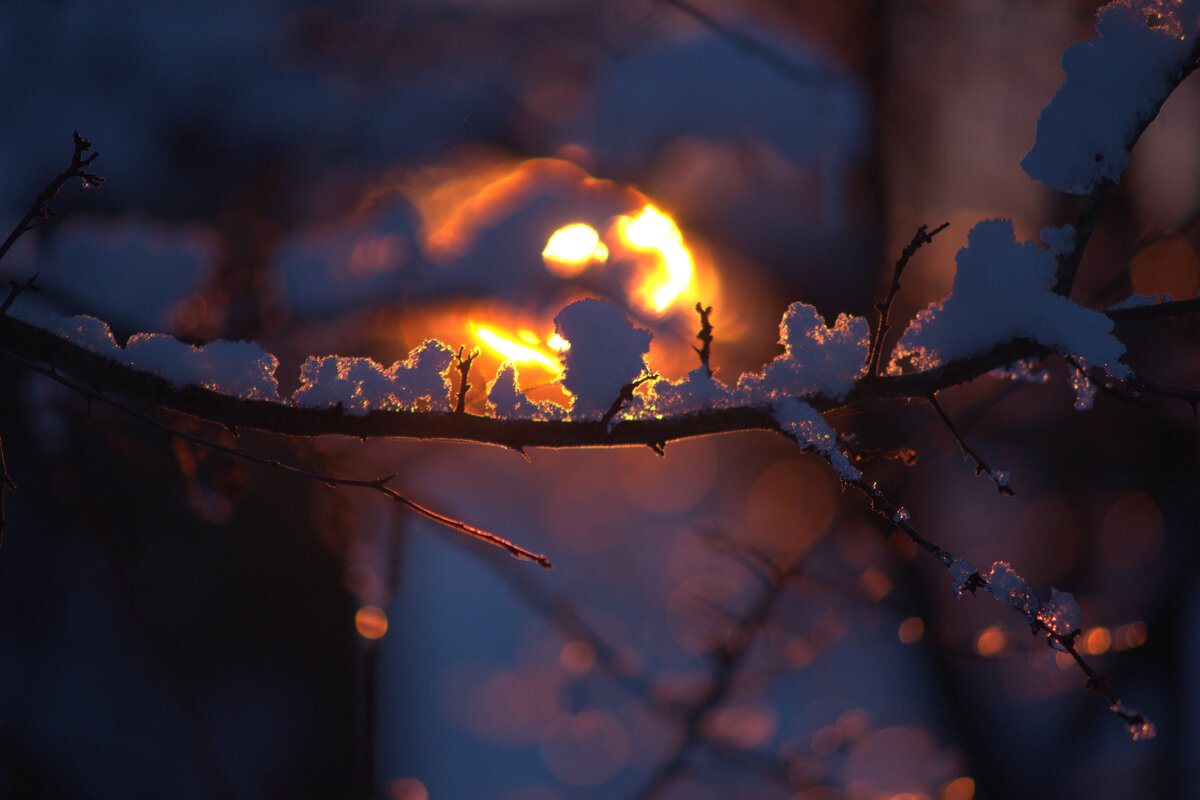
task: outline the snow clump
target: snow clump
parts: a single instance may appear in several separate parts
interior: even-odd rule
[[[838,446],[837,434],[814,407],[804,402],[791,397],[785,397],[773,403],[772,414],[783,429],[794,437],[805,450],[811,450],[824,457],[845,481],[856,481],[862,477],[861,472],[851,465],[847,456]]]
[[[652,335],[648,330],[635,327],[628,319],[623,309],[614,303],[589,297],[572,303],[563,308],[555,318],[556,332],[571,344],[562,356],[565,369],[562,384],[574,397],[572,418],[598,418],[605,414],[621,394],[622,388],[637,380],[647,369],[644,358],[649,349]]]
[[[562,419],[565,415],[565,410],[555,403],[531,401],[518,387],[518,374],[514,362],[506,360],[499,368],[495,378],[487,384],[487,397],[496,418],[535,420]]]
[[[750,403],[767,401],[778,395],[803,396],[821,395],[834,400],[841,400],[865,372],[869,345],[869,327],[865,318],[841,314],[831,329],[814,306],[796,302],[789,307],[780,324],[780,342],[785,348],[785,353],[775,358],[757,375],[743,375],[738,386],[738,399]]]
[[[1153,119],[1194,55],[1200,26],[1200,0],[1116,0],[1098,11],[1095,37],[1067,48],[1061,57],[1066,79],[1039,117],[1035,145],[1020,163],[1027,173],[1053,189],[1075,194],[1086,194],[1102,181],[1117,181],[1127,166],[1129,151],[1143,128]]]
[[[968,235],[968,245],[956,254],[957,269],[951,295],[919,312],[894,349],[888,371],[892,374],[902,373],[906,361],[919,370],[929,370],[947,362],[981,353],[996,345],[1019,338],[1030,339],[1059,353],[1084,357],[1088,362],[1103,365],[1113,377],[1125,378],[1131,370],[1119,361],[1125,347],[1112,333],[1113,322],[1103,313],[1088,309],[1050,291],[1057,265],[1051,251],[1040,249],[1031,242],[1017,243],[1011,220],[997,219],[978,222]]]
[[[177,388],[189,385],[200,386],[222,394],[249,400],[279,401],[277,379],[273,376],[279,364],[278,359],[255,342],[219,340],[197,347],[161,333],[138,333],[129,338],[121,361],[134,368],[159,375]]]
[[[446,375],[453,357],[453,351],[440,341],[426,340],[409,354],[405,361],[395,363],[386,369],[370,358],[333,356],[309,357],[301,367],[301,385],[292,396],[294,404],[301,407],[326,408],[340,404],[345,414],[360,417],[377,410],[425,410],[448,413],[451,384]]]
[[[662,416],[676,416],[708,409],[728,407],[733,404],[733,395],[729,387],[714,378],[703,365],[688,373],[686,377],[678,381],[658,380],[653,383],[647,401],[647,411]]]

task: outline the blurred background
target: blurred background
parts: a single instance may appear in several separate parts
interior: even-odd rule
[[[165,438],[7,362],[0,363],[0,434],[12,479],[0,565],[0,796],[16,798],[714,798],[1192,797],[1200,784],[1197,430],[1186,404],[1099,396],[1092,411],[1076,412],[1063,363],[1039,386],[985,378],[940,396],[961,432],[1017,489],[1009,499],[964,461],[952,436],[925,404],[893,404],[830,416],[865,449],[914,450],[916,465],[881,457],[863,468],[928,537],[979,566],[1006,559],[1046,598],[1052,586],[1075,594],[1085,614],[1080,648],[1159,729],[1158,739],[1138,743],[1020,618],[988,598],[954,600],[945,571],[890,532],[816,460],[777,436],[742,434],[672,443],[662,459],[647,449],[511,452],[477,445],[233,436],[181,417],[177,427],[350,478],[396,473],[402,493],[551,556],[549,573],[415,518],[381,498],[281,477]],[[485,385],[507,357],[535,398],[563,401],[552,317],[576,297],[608,297],[655,334],[649,364],[672,380],[695,368],[696,302],[712,306],[716,376],[729,384],[777,354],[778,320],[791,300],[868,316],[917,225],[952,224],[912,260],[891,320],[896,327],[950,289],[954,255],[977,220],[1011,216],[1020,239],[1073,219],[1080,201],[1050,193],[1019,170],[1041,110],[1061,82],[1061,49],[1091,35],[1096,3],[1055,0],[793,3],[782,0],[412,0],[107,3],[34,0],[0,17],[0,222],[15,225],[38,190],[69,163],[72,129],[93,140],[102,190],[66,189],[54,205],[62,217],[23,237],[0,266],[4,281],[40,272],[41,292],[16,304],[104,318],[118,335],[164,330],[190,342],[251,338],[279,356],[281,394],[294,391],[306,355],[369,356],[388,366],[429,336],[479,352],[467,408],[486,414]],[[1200,197],[1200,83],[1179,89],[1146,133],[1087,255],[1074,297],[1098,308],[1137,294],[1194,297]],[[1196,386],[1196,320],[1123,324],[1131,366],[1152,379]]]

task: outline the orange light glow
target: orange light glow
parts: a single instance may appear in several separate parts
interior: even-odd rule
[[[1008,638],[998,626],[990,626],[982,631],[978,636],[975,643],[976,651],[985,658],[997,657],[1004,649]]]
[[[361,636],[368,639],[379,639],[386,634],[388,626],[388,620],[383,610],[375,606],[365,606],[358,611],[355,618],[356,629]]]
[[[488,327],[470,322],[469,326],[476,337],[485,345],[503,357],[521,365],[535,365],[551,371],[557,376],[562,374],[563,368],[557,356],[548,354],[538,347],[537,341],[531,342],[523,337],[529,344],[523,344],[499,333]]]
[[[901,641],[906,644],[912,644],[918,641],[922,638],[924,631],[924,624],[922,619],[918,617],[909,617],[900,624],[898,631],[898,636]]]
[[[940,794],[940,800],[972,800],[975,793],[975,784],[972,778],[968,777],[959,777],[947,783],[943,788]]]
[[[646,205],[636,217],[621,216],[616,220],[615,229],[622,242],[632,249],[657,252],[661,260],[661,268],[657,274],[646,280],[635,290],[639,300],[650,310],[660,314],[692,283],[694,272],[694,260],[684,243],[681,231],[672,219],[652,205]]]
[[[559,229],[552,234],[542,254],[547,267],[552,273],[564,277],[570,277],[580,273],[593,261],[604,262],[608,256],[608,248],[600,239],[599,234],[592,226],[582,223],[575,223]]]
[[[1083,651],[1087,654],[1094,655],[1102,654],[1108,651],[1112,644],[1112,636],[1108,629],[1103,627],[1093,627],[1086,632],[1082,638]]]

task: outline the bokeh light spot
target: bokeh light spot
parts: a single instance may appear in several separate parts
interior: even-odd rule
[[[609,714],[592,709],[575,714],[562,714],[550,724],[541,740],[540,751],[543,762],[549,770],[564,782],[577,786],[593,786],[607,781],[628,763],[632,750],[629,736],[619,722]]]
[[[385,612],[378,607],[369,605],[360,608],[355,617],[355,623],[358,633],[366,639],[379,639],[387,633],[388,622]]]
[[[994,658],[1001,654],[1007,643],[1007,638],[1000,626],[990,626],[979,633],[975,642],[975,650],[982,656],[986,658]]]
[[[922,638],[924,631],[924,624],[922,618],[913,616],[906,619],[901,623],[898,629],[898,636],[901,642],[908,644],[912,644],[918,641]]]
[[[407,777],[391,780],[387,786],[387,794],[388,800],[428,800],[429,796],[428,790],[422,782],[416,779]]]

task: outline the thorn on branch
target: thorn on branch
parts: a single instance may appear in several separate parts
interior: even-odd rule
[[[878,373],[884,338],[890,328],[887,321],[894,300],[900,289],[900,278],[910,259],[923,245],[931,242],[933,238],[951,223],[946,222],[929,232],[926,225],[921,225],[910,242],[904,249],[894,268],[892,283],[887,296],[882,302],[876,302],[875,307],[879,314],[879,321],[868,359],[867,375],[872,376]]]
[[[841,434],[839,438],[839,446],[856,466],[877,459],[892,460],[900,462],[904,467],[911,467],[917,465],[918,457],[916,451],[910,448],[872,448],[859,445],[857,437],[853,434]]]
[[[700,318],[700,330],[696,337],[702,343],[700,348],[693,346],[699,357],[702,365],[711,379],[715,371],[710,367],[711,344],[713,340],[712,332],[713,328],[710,322],[711,306],[704,307],[701,303],[697,302],[695,308]]]
[[[607,427],[616,414],[628,403],[634,399],[634,391],[636,387],[647,381],[659,378],[658,373],[647,373],[622,387],[617,398],[601,418],[601,422]]]
[[[650,442],[647,446],[660,457],[665,457],[665,450],[666,442]]]
[[[469,371],[472,363],[480,355],[480,351],[477,347],[464,357],[465,346],[461,345],[455,358],[460,376],[460,382],[455,409],[455,413],[461,414],[465,412],[465,401],[468,391],[472,388],[468,380]]]
[[[34,201],[23,217],[0,247],[0,260],[4,257],[19,237],[34,227],[34,220],[55,218],[56,214],[48,205],[57,195],[64,185],[74,178],[79,178],[86,188],[97,188],[103,184],[105,178],[86,170],[96,159],[100,153],[94,152],[84,158],[84,154],[91,148],[91,142],[76,131],[73,133],[74,149],[70,166],[58,175],[39,192]]]
[[[995,484],[999,493],[1008,496],[1014,496],[1015,492],[1009,484],[1009,473],[1005,470],[995,470],[967,443],[936,399],[936,392],[927,396],[927,400],[956,440],[965,459],[970,458],[974,460],[975,464],[974,472],[976,476],[986,473]]]

